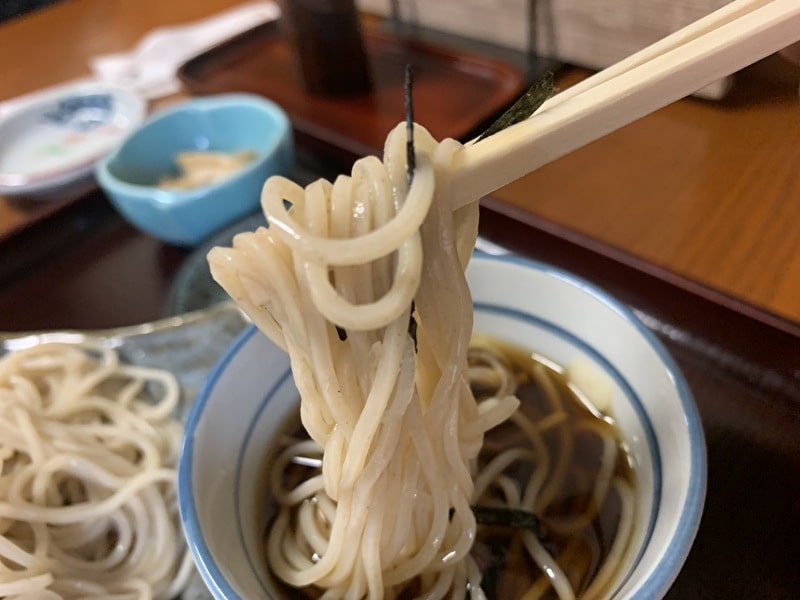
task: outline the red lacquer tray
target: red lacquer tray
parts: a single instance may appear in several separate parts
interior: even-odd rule
[[[413,65],[415,119],[425,125],[438,140],[447,137],[463,140],[501,112],[522,93],[525,82],[522,72],[503,61],[398,36],[365,22],[363,32],[374,84],[373,92],[342,98],[315,95],[305,92],[295,70],[290,47],[277,24],[273,22],[253,29],[192,59],[181,68],[179,76],[189,91],[194,94],[249,92],[266,96],[282,106],[290,116],[298,143],[343,162],[381,151],[388,131],[404,118],[403,80],[405,64]]]

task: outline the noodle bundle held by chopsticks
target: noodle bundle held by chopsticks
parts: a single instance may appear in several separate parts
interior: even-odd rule
[[[391,598],[411,580],[434,599],[471,585],[479,591],[480,574],[469,554],[477,527],[469,504],[473,489],[470,465],[481,446],[485,430],[510,415],[518,404],[512,397],[480,410],[468,386],[466,357],[472,329],[472,303],[464,272],[477,236],[477,202],[453,212],[448,196],[449,159],[461,145],[451,139],[439,144],[421,127],[415,126],[416,169],[410,187],[406,179],[405,124],[400,124],[388,135],[383,161],[370,156],[357,161],[350,177],[341,176],[332,184],[320,180],[304,189],[283,178],[270,178],[263,189],[262,205],[270,227],[236,236],[232,248],[216,248],[208,255],[213,275],[267,336],[288,352],[301,400],[301,420],[322,458],[322,474],[285,490],[279,472],[273,479],[273,493],[281,507],[266,544],[272,572],[292,586],[318,586],[327,598]],[[297,453],[308,452],[308,441],[286,449],[276,462],[287,465]],[[411,318],[416,324],[416,347],[408,328]]]

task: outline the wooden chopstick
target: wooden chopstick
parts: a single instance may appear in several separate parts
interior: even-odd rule
[[[566,154],[773,53],[800,39],[800,0],[738,0],[548,100],[534,116],[477,143],[470,144],[455,154],[451,166],[453,193],[459,206],[475,200]]]
[[[624,73],[722,26],[738,18],[770,3],[772,0],[735,0],[735,1],[676,31],[618,62],[600,71],[551,98],[540,107],[541,112]]]

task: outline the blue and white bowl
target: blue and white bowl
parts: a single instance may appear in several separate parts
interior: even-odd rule
[[[609,375],[613,383],[612,410],[630,450],[638,485],[635,535],[616,579],[614,599],[654,600],[663,596],[681,568],[698,528],[705,495],[706,471],[704,437],[695,404],[684,379],[664,347],[625,306],[592,285],[569,274],[541,264],[510,257],[475,256],[467,271],[475,308],[475,330],[527,347],[564,365],[581,356]],[[214,370],[190,412],[179,469],[179,504],[184,530],[201,574],[216,599],[278,598],[263,559],[262,538],[266,523],[256,522],[264,458],[276,433],[299,402],[286,355],[252,327],[238,339]]]
[[[19,106],[0,120],[0,194],[8,196],[29,196],[39,198],[58,197],[73,186],[90,180],[95,163],[116,148],[127,134],[141,123],[146,115],[146,104],[143,99],[127,89],[94,82],[84,82],[58,89]]]

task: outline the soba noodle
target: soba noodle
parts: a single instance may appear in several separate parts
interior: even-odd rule
[[[272,488],[280,510],[268,533],[266,551],[270,569],[289,586],[320,588],[323,599],[396,598],[410,583],[416,596],[430,598],[483,598],[480,567],[470,552],[476,537],[476,521],[470,504],[484,487],[498,485],[504,467],[490,465],[483,475],[473,471],[486,431],[513,416],[519,404],[511,389],[478,403],[471,392],[467,356],[472,330],[472,302],[464,274],[477,234],[477,201],[453,212],[448,181],[450,158],[461,145],[450,139],[439,144],[421,127],[415,126],[416,169],[410,186],[406,183],[405,128],[401,123],[387,137],[383,163],[373,156],[356,161],[350,177],[341,176],[332,184],[319,180],[304,189],[283,178],[271,178],[264,186],[261,204],[270,227],[237,235],[231,248],[214,248],[208,257],[213,276],[268,337],[287,351],[301,399],[300,419],[311,440],[288,445],[272,465]],[[283,473],[291,463],[316,458],[322,469],[287,489]],[[511,504],[532,508],[548,488],[536,482]],[[558,569],[533,535],[524,544],[549,573]],[[550,578],[561,598],[573,597],[565,576]]]
[[[44,344],[7,355],[0,360],[0,574],[0,597],[17,599],[84,598],[124,599],[145,598],[175,598],[186,584],[193,566],[181,534],[176,502],[176,465],[183,425],[170,416],[180,398],[176,379],[167,372],[121,364],[113,349]]]
[[[525,398],[521,406],[499,430],[490,432],[477,464],[473,502],[477,505],[500,505],[538,515],[547,529],[549,545],[558,553],[546,549],[534,532],[525,529],[519,533],[520,540],[542,577],[520,593],[510,596],[531,600],[544,597],[551,586],[560,600],[580,597],[585,600],[607,597],[612,577],[622,562],[631,537],[635,505],[632,498],[633,475],[611,419],[597,411],[597,404],[602,404],[611,390],[594,390],[590,398],[576,396],[575,380],[584,381],[593,374],[585,363],[577,361],[567,369],[508,345],[483,336],[475,336],[469,353],[470,381],[482,404],[509,395]],[[608,547],[598,550],[580,550],[594,544]],[[617,516],[610,525],[604,522],[615,511]],[[530,397],[533,389],[538,397]]]

